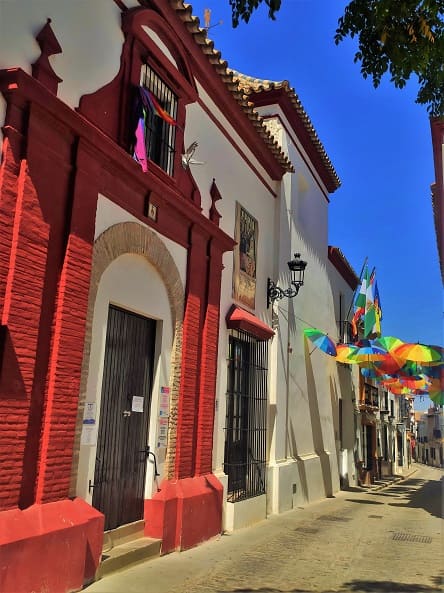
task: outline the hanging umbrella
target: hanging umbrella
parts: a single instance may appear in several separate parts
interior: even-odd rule
[[[382,336],[375,339],[373,343],[376,347],[380,347],[390,352],[396,348],[405,343],[397,337],[387,336]]]
[[[425,379],[421,375],[416,377],[402,378],[399,379],[399,383],[403,386],[413,390],[418,389],[424,389],[428,387],[431,383],[430,381]]]
[[[390,385],[388,388],[390,392],[391,392],[395,395],[405,395],[410,393],[410,389],[406,388],[406,387],[394,385]]]
[[[393,356],[401,358],[401,359],[415,362],[427,365],[430,364],[442,364],[443,358],[442,349],[418,343],[415,344],[411,343],[405,343],[393,349]]]
[[[443,382],[444,380],[444,367],[440,365],[438,366],[417,366],[420,370],[420,372],[430,378],[434,378],[437,379],[441,378]]]
[[[346,363],[350,364],[353,362],[348,358],[356,352],[358,348],[351,344],[337,344],[336,349],[336,358],[337,362]]]
[[[318,348],[324,352],[332,356],[336,356],[336,346],[332,339],[325,333],[315,328],[305,328],[304,331],[304,335]]]
[[[395,358],[390,352],[386,352],[388,353],[382,359],[375,361],[375,366],[383,373],[389,374],[393,374],[397,373],[402,366],[405,361],[403,361],[399,358]]]
[[[383,380],[383,375],[382,371],[378,371],[375,367],[374,365],[367,367],[363,367],[360,369],[361,375],[362,375],[367,378],[371,378],[377,380]]]
[[[353,354],[349,356],[350,361],[353,362],[364,365],[368,365],[376,361],[384,359],[388,351],[380,347],[374,346],[370,340],[362,340],[358,345],[358,349]]]

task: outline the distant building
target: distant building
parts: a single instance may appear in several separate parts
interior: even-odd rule
[[[427,411],[422,413],[418,412],[415,415],[416,443],[416,457],[419,462],[437,467],[444,467],[444,407],[435,405],[429,407]]]

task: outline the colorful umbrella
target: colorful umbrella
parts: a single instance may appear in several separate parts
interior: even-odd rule
[[[390,352],[405,343],[397,337],[387,336],[382,336],[373,340],[373,345],[384,349]]]
[[[410,389],[406,388],[406,387],[394,385],[390,385],[388,388],[390,392],[391,392],[395,395],[405,395],[410,393]]]
[[[437,348],[418,343],[415,344],[411,343],[405,343],[393,349],[393,356],[406,360],[412,361],[426,365],[431,364],[442,364],[443,360],[442,350]]]
[[[399,383],[403,386],[407,387],[414,390],[417,389],[426,389],[431,383],[430,381],[425,379],[421,375],[416,377],[402,378],[399,379]]]
[[[440,377],[444,383],[444,367],[440,365],[440,366],[436,365],[438,366],[418,366],[420,373],[425,375],[430,378],[434,378],[439,379]]]
[[[348,357],[352,355],[359,349],[355,346],[350,344],[337,344],[336,349],[336,358],[337,362],[346,363],[350,364],[353,362]]]
[[[392,354],[388,352],[383,358],[375,362],[375,366],[383,373],[390,374],[396,374],[400,369],[403,365],[404,361],[398,358],[395,358]]]
[[[384,360],[385,356],[387,355],[387,351],[385,349],[373,345],[370,340],[364,340],[359,342],[357,351],[350,355],[349,359],[351,363],[365,364],[368,365],[375,361],[379,361]]]
[[[318,348],[324,352],[332,356],[336,356],[336,346],[332,339],[325,333],[315,328],[305,328],[304,331],[304,335]]]

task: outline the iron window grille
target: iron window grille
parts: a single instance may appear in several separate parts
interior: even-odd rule
[[[175,145],[176,135],[176,127],[170,124],[157,115],[152,110],[147,110],[145,121],[146,154],[149,159],[158,165],[172,177],[174,170]],[[164,111],[176,121],[177,117],[178,100],[177,97],[173,92],[149,65],[144,65],[141,72],[141,84],[153,94]]]
[[[378,390],[377,388],[369,384],[365,383],[364,388],[365,404],[368,406],[375,407],[379,407],[379,403]]]
[[[266,429],[268,396],[267,391],[267,377],[268,345],[266,341],[259,341],[249,334],[239,330],[230,330],[229,344],[225,439],[224,470],[228,477],[227,500],[232,503],[264,494],[266,490]]]

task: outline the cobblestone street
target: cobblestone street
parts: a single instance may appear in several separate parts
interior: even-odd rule
[[[89,593],[174,593],[295,592],[325,593],[336,592],[399,593],[436,593],[442,590],[443,531],[442,510],[442,470],[416,464],[414,473],[405,480],[378,491],[342,491],[332,498],[270,518],[256,526],[220,538],[185,552],[171,554],[105,578],[85,589]]]

